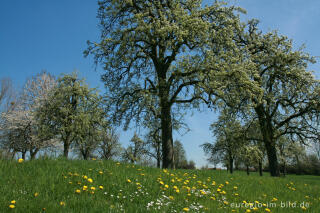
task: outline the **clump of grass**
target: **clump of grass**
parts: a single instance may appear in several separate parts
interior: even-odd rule
[[[288,176],[284,178],[274,178],[252,174],[248,176],[242,172],[237,172],[231,175],[223,171],[175,170],[164,170],[108,161],[91,161],[58,159],[44,159],[38,160],[21,162],[15,161],[0,161],[0,209],[4,212],[142,212],[282,212],[317,212],[320,208],[320,178],[313,176]]]

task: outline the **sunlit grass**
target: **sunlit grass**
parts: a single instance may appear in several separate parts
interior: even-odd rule
[[[44,160],[26,161],[19,163],[15,161],[0,161],[0,206],[1,212],[139,212],[254,212],[318,212],[320,208],[320,177],[312,176],[290,176],[278,178],[271,178],[267,173],[263,178],[252,172],[249,177],[243,172],[236,172],[232,175],[222,171],[176,170],[163,170],[107,161],[96,161],[68,160],[61,159],[57,160]]]

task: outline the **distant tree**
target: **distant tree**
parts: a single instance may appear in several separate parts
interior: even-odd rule
[[[181,168],[184,169],[196,169],[196,165],[194,161],[192,160],[188,161],[186,161],[185,164],[181,165]]]
[[[245,165],[246,167],[247,175],[249,175],[250,170],[250,167],[257,165],[261,162],[263,158],[263,154],[259,146],[249,144],[241,147],[239,151],[240,155],[240,158]]]
[[[236,120],[235,115],[230,113],[228,110],[224,110],[219,117],[217,122],[214,122],[210,127],[213,133],[216,138],[216,142],[213,144],[207,142],[201,145],[201,146],[206,154],[209,155],[209,161],[213,161],[215,159],[220,159],[221,163],[225,158],[227,161],[227,167],[231,174],[233,173],[233,169],[234,161],[236,158],[240,148],[244,143],[244,132],[243,128],[238,120]]]
[[[130,141],[132,143],[124,150],[123,155],[123,159],[132,163],[134,163],[139,162],[139,161],[144,154],[146,153],[145,148],[145,144],[143,140],[135,133],[134,134]]]
[[[138,123],[145,117],[145,106],[149,105],[150,99],[157,98],[156,105],[160,115],[163,168],[173,167],[174,163],[173,158],[172,116],[174,116],[173,110],[179,107],[183,108],[198,107],[201,100],[208,104],[208,98],[204,94],[200,86],[205,83],[211,84],[216,81],[208,82],[205,76],[210,72],[219,72],[227,68],[233,55],[228,49],[232,49],[234,43],[232,39],[235,28],[241,28],[238,17],[235,13],[241,9],[234,7],[230,7],[219,1],[215,1],[212,5],[203,8],[200,1],[189,0],[145,1],[100,0],[98,14],[100,20],[101,38],[100,42],[89,42],[89,48],[85,51],[85,55],[93,54],[96,64],[101,63],[106,72],[101,78],[105,83],[110,105],[108,109],[115,123],[120,124],[124,119],[126,128],[134,118]],[[209,61],[216,66],[206,67]]]
[[[122,149],[121,145],[119,141],[119,134],[117,134],[114,128],[104,128],[102,131],[102,132],[100,140],[101,140],[98,146],[98,151],[100,155],[101,158],[104,159],[109,160],[115,157],[120,156]]]
[[[103,133],[108,126],[108,124],[105,119],[105,115],[102,104],[102,99],[99,95],[92,92],[87,95],[83,100],[79,102],[79,105],[77,110],[78,118],[76,122],[78,123],[78,133],[75,139],[75,143],[76,149],[78,149],[80,153],[85,160],[89,159],[97,149],[100,143],[103,136]]]
[[[260,151],[257,151],[256,149],[255,153],[254,164],[257,164],[258,166],[259,175],[262,176],[263,174],[263,163],[265,156],[265,147],[263,143],[263,139],[259,128],[259,124],[257,119],[253,117],[249,117],[249,120],[247,120],[244,126],[245,136],[245,141],[246,141],[244,145],[248,144],[253,146],[257,149]],[[241,161],[241,155],[239,160]]]
[[[85,84],[84,80],[78,78],[77,73],[73,73],[62,76],[58,79],[56,88],[50,93],[47,101],[41,106],[37,114],[37,122],[40,124],[39,133],[42,137],[57,138],[63,142],[63,156],[68,157],[70,147],[76,140],[84,153],[91,150],[89,143],[95,142],[95,128],[101,119],[102,113],[100,106],[100,100],[95,89],[91,89]]]
[[[175,164],[174,168],[178,169],[186,166],[188,162],[187,161],[185,150],[181,142],[177,140],[174,143],[174,160]]]
[[[156,160],[157,169],[158,168],[160,168],[162,159],[161,144],[161,135],[160,128],[155,128],[157,129],[150,130],[146,136],[146,140],[145,138],[146,144],[146,154]]]
[[[19,96],[19,101],[15,103],[15,107],[8,111],[2,114],[2,118],[5,120],[1,128],[4,135],[7,139],[7,147],[15,152],[22,152],[22,158],[25,158],[27,152],[29,151],[31,160],[33,159],[41,148],[44,148],[52,144],[54,141],[49,138],[44,137],[40,137],[39,132],[39,126],[36,120],[36,114],[40,107],[47,99],[48,95],[55,86],[55,81],[54,77],[49,74],[45,72],[41,72],[41,73],[33,77],[26,82],[20,95]]]

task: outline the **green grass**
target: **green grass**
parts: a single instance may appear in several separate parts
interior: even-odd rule
[[[251,173],[249,177],[243,172],[235,172],[232,176],[224,171],[174,170],[163,170],[107,161],[90,161],[57,159],[59,160],[37,160],[20,163],[16,161],[0,161],[0,212],[78,212],[180,212],[184,212],[188,208],[190,212],[246,212],[250,207],[238,207],[243,202],[250,203],[259,202],[257,211],[251,208],[251,212],[266,212],[266,207],[261,207],[262,203],[277,206],[268,208],[273,212],[320,212],[320,177],[312,176],[299,176],[291,175],[284,178],[272,178],[267,174],[260,178],[256,173]],[[297,207],[280,207],[283,203],[291,201]],[[16,200],[15,208],[9,209],[11,200]],[[308,208],[304,211],[299,205],[304,203]],[[89,188],[83,191],[83,185]],[[90,177],[94,182],[88,182]],[[75,193],[78,188],[81,193]],[[92,185],[96,190],[91,190]],[[220,192],[217,191],[220,185]],[[99,189],[100,185],[104,189]]]

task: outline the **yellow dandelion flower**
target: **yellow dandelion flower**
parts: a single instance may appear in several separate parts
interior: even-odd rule
[[[169,187],[166,183],[165,188],[169,188]]]
[[[89,178],[87,179],[89,183],[92,183],[93,181],[93,179],[91,178]]]
[[[85,175],[82,177],[85,179],[89,178]]]
[[[9,206],[10,209],[14,209],[15,207],[16,206],[12,204],[10,205]]]
[[[236,186],[234,186],[233,189],[236,190],[239,188]]]
[[[170,200],[174,200],[174,197],[173,196],[169,196],[169,197]]]
[[[256,211],[259,209],[256,207],[254,207],[253,210]]]
[[[17,202],[14,200],[13,200],[9,203],[14,204]]]
[[[222,202],[226,205],[228,205],[230,203],[227,201]]]
[[[75,192],[75,193],[80,194],[81,190],[80,192],[80,189],[76,189]]]
[[[64,201],[61,201],[60,204],[60,206],[65,206],[66,205]]]
[[[214,197],[210,197],[211,200],[216,200],[216,198]]]
[[[18,163],[20,163],[24,162],[24,159],[20,158],[18,159]]]
[[[278,200],[278,199],[274,197],[272,200],[273,202]]]
[[[183,211],[189,211],[189,208],[185,207],[187,208],[183,208]]]
[[[99,174],[103,174],[103,171],[99,171]]]
[[[88,186],[83,186],[82,190],[83,188],[83,191],[86,191],[88,188]]]
[[[224,183],[227,185],[230,183],[227,181]]]
[[[305,211],[306,210],[308,209],[304,206],[302,206],[301,209]]]
[[[178,193],[181,191],[178,189],[175,190],[177,194]]]
[[[252,211],[249,209],[247,209],[246,212],[249,213]]]
[[[236,193],[233,195],[237,196],[240,194]]]
[[[129,183],[133,182],[129,179],[127,179],[127,182]]]
[[[96,188],[92,186],[92,187],[89,188],[94,191],[95,189],[96,191]]]
[[[216,182],[214,181],[213,180],[211,185],[216,185]]]
[[[94,191],[90,191],[91,195],[92,194],[96,193]]]
[[[265,208],[266,213],[267,212],[271,212],[272,211],[268,208]]]
[[[104,187],[100,185],[99,188],[99,189],[103,190],[101,189],[104,189]]]
[[[34,192],[34,197],[36,197],[40,194],[37,192],[35,194]]]

